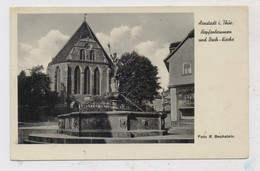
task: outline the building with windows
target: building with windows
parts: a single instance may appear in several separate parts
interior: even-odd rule
[[[173,127],[187,127],[194,128],[194,30],[187,35],[183,41],[170,44],[170,52],[168,56],[164,60],[166,66],[169,72],[169,85],[171,101],[171,121]]]
[[[113,65],[112,61],[105,51],[93,32],[85,20],[84,21],[75,33],[58,53],[52,60],[49,64],[47,68],[47,72],[52,82],[51,86],[51,90],[59,92],[64,91],[69,95],[75,96],[77,100],[81,102],[87,99],[92,96],[99,96],[111,91],[110,90],[110,72]]]

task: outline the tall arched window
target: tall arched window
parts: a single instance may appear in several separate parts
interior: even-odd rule
[[[95,60],[96,56],[96,54],[94,50],[91,50],[90,53],[90,60],[93,61]]]
[[[94,71],[94,95],[100,95],[100,73],[98,68],[97,67]]]
[[[84,94],[90,94],[90,71],[89,67],[86,67],[84,73]]]
[[[83,60],[85,59],[85,51],[86,50],[82,49],[80,51],[80,59]]]
[[[70,95],[71,93],[71,69],[68,65],[68,71],[67,84],[67,94]]]
[[[80,80],[81,76],[80,72],[80,68],[78,66],[75,68],[74,79],[74,94],[80,94]]]
[[[60,69],[57,65],[55,72],[55,91],[58,92],[60,91],[60,84],[61,80],[60,75]]]

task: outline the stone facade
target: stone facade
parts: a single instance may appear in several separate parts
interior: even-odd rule
[[[99,96],[109,92],[110,90],[110,73],[113,63],[86,22],[85,20],[83,23],[73,36],[72,36],[68,42],[61,50],[57,55],[49,64],[47,69],[47,73],[52,81],[51,86],[51,90],[59,92],[66,91],[68,95],[74,95],[79,102],[82,102],[88,99],[92,96]]]

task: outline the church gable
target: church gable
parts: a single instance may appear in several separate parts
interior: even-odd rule
[[[50,65],[61,63],[68,61],[79,60],[93,61],[100,62],[106,62],[110,65],[109,66],[113,65],[112,61],[108,55],[106,53],[104,49],[88,25],[86,21],[84,21],[77,31],[74,34],[70,39],[64,46],[56,56],[50,63]]]
[[[70,61],[93,62],[103,62],[108,63],[108,62],[103,51],[102,50],[101,46],[94,40],[89,38],[80,39],[74,46],[67,58],[66,61]]]

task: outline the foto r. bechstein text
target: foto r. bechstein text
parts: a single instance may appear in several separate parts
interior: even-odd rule
[[[214,138],[234,138],[234,135],[214,135]]]
[[[234,138],[234,135],[213,135],[215,136],[211,135],[198,135],[197,138],[201,139],[214,138]]]

